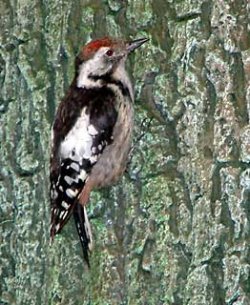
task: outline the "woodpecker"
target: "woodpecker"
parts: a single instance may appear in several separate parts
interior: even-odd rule
[[[84,258],[89,267],[89,253],[92,248],[92,236],[86,208],[90,193],[93,189],[106,186],[116,182],[125,170],[128,154],[130,149],[133,125],[133,108],[134,96],[131,82],[125,69],[125,62],[129,54],[149,39],[145,38],[129,41],[107,37],[100,39],[94,40],[83,46],[75,61],[75,75],[67,93],[59,105],[52,128],[50,171],[51,226],[50,234],[52,241],[56,234],[60,233],[72,214],[74,218],[83,251]]]

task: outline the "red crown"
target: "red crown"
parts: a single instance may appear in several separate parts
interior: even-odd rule
[[[113,46],[118,43],[118,41],[109,37],[105,37],[100,39],[94,40],[85,45],[82,49],[81,55],[84,60],[89,59],[99,48],[104,47],[109,47]]]

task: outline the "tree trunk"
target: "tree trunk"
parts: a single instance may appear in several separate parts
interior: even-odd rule
[[[0,237],[0,305],[7,305],[98,305],[116,304],[143,305],[250,305],[250,105],[250,58],[249,5],[247,0],[223,1],[118,0],[96,1],[73,0],[61,1],[18,0],[13,1],[1,0],[0,5],[1,18],[0,65],[0,125],[0,202]],[[51,246],[49,242],[50,207],[48,197],[48,181],[50,130],[56,108],[72,80],[74,69],[74,58],[81,46],[89,40],[106,34],[130,38],[147,37],[151,40],[131,57],[128,66],[136,86],[134,148],[127,172],[117,185],[92,194],[88,208],[91,218],[95,244],[89,272],[84,263],[78,238],[72,220]]]

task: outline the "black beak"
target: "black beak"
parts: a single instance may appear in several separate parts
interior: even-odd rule
[[[135,49],[139,47],[150,39],[146,38],[140,38],[142,39],[138,39],[133,41],[128,42],[127,48],[126,48],[128,53],[130,53],[135,50]]]

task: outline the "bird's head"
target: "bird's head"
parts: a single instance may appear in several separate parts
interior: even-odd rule
[[[113,72],[119,65],[123,65],[128,55],[148,40],[147,38],[143,38],[132,41],[128,41],[107,37],[103,37],[105,38],[94,40],[83,46],[77,58],[76,69],[84,69],[86,73],[88,73],[94,76],[99,76],[106,75]]]

